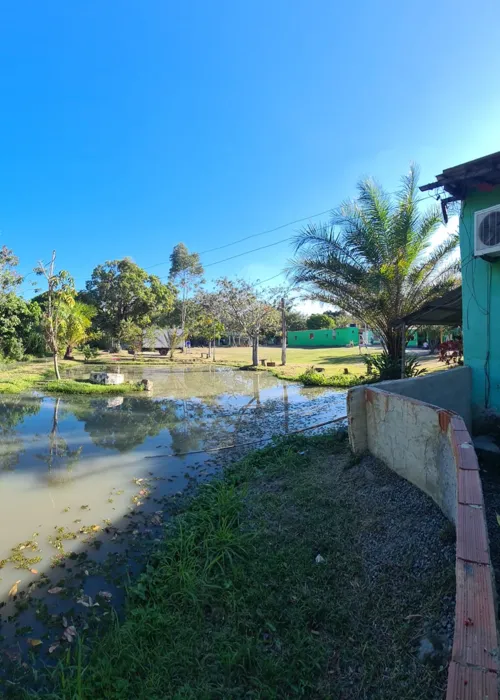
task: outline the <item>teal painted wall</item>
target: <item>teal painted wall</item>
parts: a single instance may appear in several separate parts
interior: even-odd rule
[[[296,331],[288,331],[287,336],[287,343],[289,347],[339,347],[346,346],[352,341],[356,346],[359,341],[359,328],[346,328],[327,329]]]
[[[462,275],[464,363],[472,368],[472,392],[473,414],[477,415],[487,409],[500,414],[500,258],[490,263],[474,257],[474,212],[500,203],[500,188],[496,188],[491,193],[477,192],[469,195],[463,203],[460,221],[460,240]]]

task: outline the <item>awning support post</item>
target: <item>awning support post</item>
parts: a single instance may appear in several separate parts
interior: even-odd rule
[[[404,322],[401,327],[401,378],[404,379],[405,377],[405,355],[406,333],[406,327]]]

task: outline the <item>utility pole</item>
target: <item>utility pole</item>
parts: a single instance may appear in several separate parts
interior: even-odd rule
[[[286,353],[287,341],[286,332],[287,334],[286,326],[285,303],[284,296],[281,299],[281,307],[282,329],[282,341],[281,362],[282,366],[286,366]]]

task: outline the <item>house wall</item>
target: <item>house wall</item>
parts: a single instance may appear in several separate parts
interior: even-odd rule
[[[327,329],[296,331],[288,331],[287,336],[287,343],[289,347],[339,347],[346,346],[352,341],[356,346],[359,342],[359,328],[346,327],[346,328]]]
[[[464,361],[472,370],[472,405],[474,417],[479,417],[488,410],[500,415],[500,258],[492,263],[474,257],[474,212],[500,203],[500,188],[496,188],[491,192],[476,192],[469,195],[463,204],[460,219],[460,239],[462,274]]]

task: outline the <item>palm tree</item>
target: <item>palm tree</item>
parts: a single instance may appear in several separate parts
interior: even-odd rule
[[[417,185],[418,169],[412,165],[408,174],[403,177],[401,188],[393,197],[371,179],[359,181],[357,199],[344,202],[332,215],[328,223],[310,224],[299,233],[295,240],[297,257],[292,261],[291,271],[295,282],[306,285],[312,293],[311,298],[333,305],[366,324],[379,334],[383,348],[393,360],[401,356],[401,334],[394,326],[394,320],[414,311],[426,302],[438,297],[457,285],[458,260],[452,256],[458,245],[458,234],[451,234],[445,242],[435,247],[431,247],[431,237],[440,223],[440,214],[435,206],[424,213],[420,211]]]
[[[61,315],[61,321],[59,333],[62,346],[66,347],[64,359],[72,359],[72,354],[75,347],[82,344],[88,340],[92,323],[92,319],[96,313],[96,309],[92,306],[79,301],[72,301],[72,303],[64,305]]]

